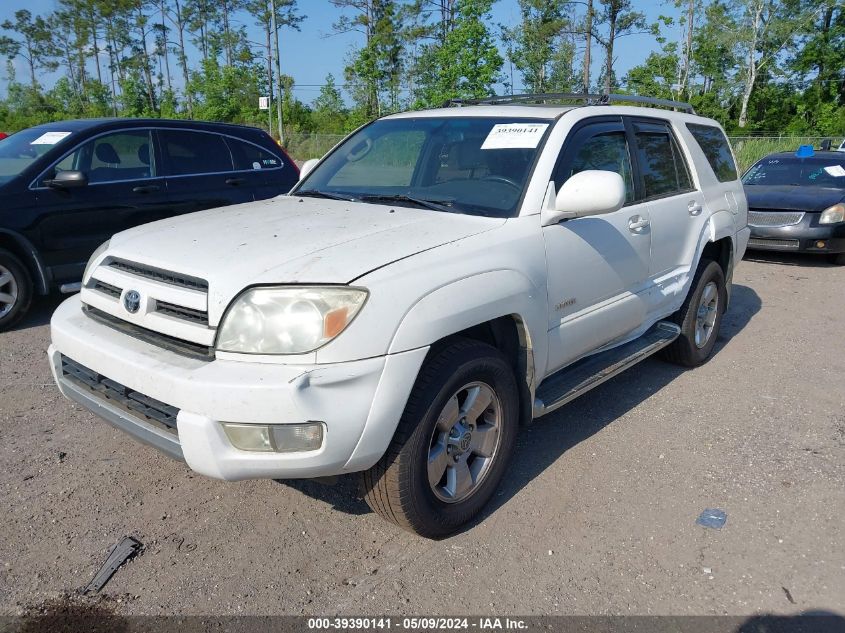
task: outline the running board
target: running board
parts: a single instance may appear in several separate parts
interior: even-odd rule
[[[537,389],[533,411],[535,418],[549,413],[565,405],[579,396],[655,353],[673,342],[680,335],[680,327],[672,322],[662,321],[656,324],[637,339],[615,348],[584,358],[546,378]]]
[[[62,294],[69,294],[81,291],[82,282],[76,282],[74,283],[62,284],[59,289]]]

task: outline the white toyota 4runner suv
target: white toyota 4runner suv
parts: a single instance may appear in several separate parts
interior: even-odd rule
[[[730,295],[732,271],[748,243],[747,204],[728,142],[717,122],[679,111],[684,104],[644,99],[673,110],[604,104],[570,106],[520,103],[543,99],[527,96],[387,116],[358,129],[320,160],[305,164],[302,179],[288,196],[164,220],[119,233],[91,257],[80,294],[65,301],[54,314],[49,358],[60,392],[132,436],[182,461],[199,473],[224,480],[313,478],[360,472],[364,495],[373,512],[429,538],[446,535],[473,518],[491,497],[509,464],[518,429],[661,349],[667,360],[694,367],[710,357]]]

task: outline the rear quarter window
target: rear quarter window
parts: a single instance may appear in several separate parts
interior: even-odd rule
[[[250,170],[275,169],[284,167],[284,161],[278,156],[265,149],[251,143],[230,137],[225,138],[231,152],[234,163],[235,171]]]
[[[687,123],[686,126],[702,150],[715,175],[720,182],[734,181],[738,179],[738,173],[727,139],[722,131],[718,128],[711,126]]]

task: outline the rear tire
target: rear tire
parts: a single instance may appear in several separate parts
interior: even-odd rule
[[[727,300],[725,276],[720,265],[713,260],[702,260],[693,279],[690,291],[681,308],[669,319],[681,327],[681,333],[675,341],[664,349],[662,355],[665,360],[682,366],[693,367],[701,365],[710,358],[717,339]]]
[[[4,249],[0,249],[0,332],[9,329],[27,313],[31,303],[33,292],[33,286],[31,277],[25,265],[12,253]]]
[[[439,538],[454,532],[478,514],[496,490],[511,458],[516,438],[519,416],[519,397],[516,379],[508,362],[499,350],[486,344],[469,340],[462,340],[434,354],[423,365],[390,445],[381,460],[361,476],[365,499],[375,513],[403,528],[429,538]]]

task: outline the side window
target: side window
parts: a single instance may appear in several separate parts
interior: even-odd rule
[[[251,143],[228,137],[225,140],[231,152],[235,170],[250,170],[273,169],[284,167],[284,163],[281,158],[268,151],[257,146]]]
[[[639,164],[642,174],[646,198],[670,195],[692,189],[691,181],[685,161],[669,129],[663,125],[647,124],[636,124],[636,138]]]
[[[574,174],[587,170],[600,170],[613,171],[620,174],[625,184],[626,203],[632,203],[635,197],[632,167],[627,139],[624,131],[619,130],[593,134],[580,142],[576,136],[576,147],[572,148],[572,158],[564,162],[563,171],[556,175],[555,181],[558,188]]]
[[[168,175],[195,175],[228,172],[233,170],[232,156],[224,139],[220,134],[177,130],[160,130],[159,134],[166,162]]]
[[[718,180],[722,182],[735,181],[738,177],[738,172],[727,140],[723,132],[718,128],[711,126],[687,123],[687,128],[698,143]]]
[[[53,172],[76,170],[85,172],[90,184],[104,183],[118,181],[147,179],[156,176],[157,172],[150,130],[131,130],[100,136],[82,145],[58,162],[54,167]]]

